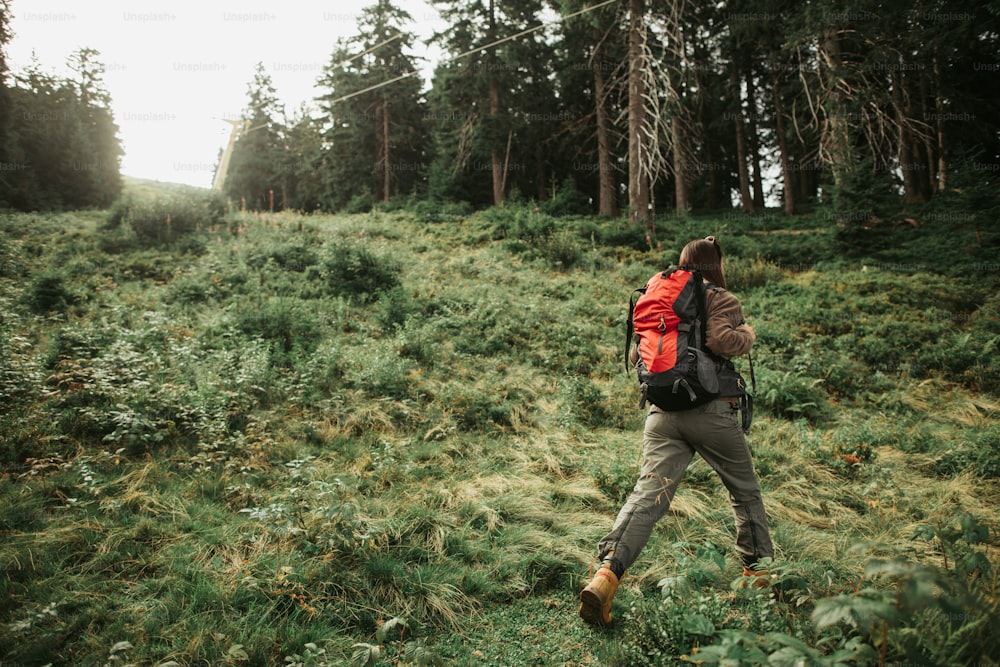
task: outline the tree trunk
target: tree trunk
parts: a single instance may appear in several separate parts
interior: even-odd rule
[[[685,162],[684,139],[679,118],[675,115],[671,122],[671,129],[673,149],[673,160],[675,175],[675,197],[676,213],[678,217],[685,217],[690,208],[687,181],[687,175],[688,167]]]
[[[594,63],[595,103],[597,130],[598,153],[599,195],[598,213],[603,216],[616,217],[619,213],[617,203],[617,191],[610,137],[610,123],[605,103],[607,92],[607,85],[599,56],[595,52]]]
[[[897,139],[897,159],[902,173],[903,183],[903,203],[921,203],[925,201],[918,177],[921,165],[917,164],[917,154],[914,149],[908,124],[909,116],[903,88],[903,74],[898,71],[892,71],[893,100],[898,128]]]
[[[826,160],[831,167],[835,187],[846,185],[847,178],[853,168],[849,138],[849,130],[842,95],[838,90],[840,72],[843,65],[840,45],[836,33],[831,29],[823,36],[820,48],[820,78],[826,91],[826,102],[823,109],[826,117],[824,135],[821,141],[826,147]],[[823,67],[822,62],[824,55],[828,62],[826,73],[822,71]]]
[[[495,207],[501,205],[505,199],[505,187],[504,158],[499,147],[495,143],[495,138],[491,153],[491,168],[493,188],[493,199]],[[491,48],[488,52],[488,59],[491,65],[489,82],[490,94],[489,115],[491,119],[496,119],[499,113],[500,103],[500,87],[495,74],[497,70],[496,63],[495,50]],[[489,7],[489,43],[496,41],[496,31],[495,0],[490,0]]]
[[[392,171],[390,159],[390,127],[389,104],[388,96],[383,96],[382,105],[382,129],[381,127],[382,141],[383,179],[383,201],[387,203],[390,199]]]
[[[747,165],[747,151],[743,120],[742,99],[738,77],[734,77],[734,88],[738,97],[737,109],[734,116],[735,122],[737,161],[741,207],[742,211],[749,212],[753,210],[753,204],[750,191],[749,176]]]
[[[758,119],[755,82],[752,70],[748,69],[746,73],[747,96],[750,110],[749,119],[749,138],[750,160],[752,168],[754,211],[764,210],[764,198],[759,149],[760,143],[758,132]]]
[[[494,205],[498,206],[502,204],[505,198],[504,185],[504,156],[498,147],[494,145],[491,152],[491,168],[493,188],[493,195]],[[490,83],[490,117],[494,118],[498,115],[499,109],[499,85],[495,78],[491,78]]]
[[[947,146],[944,121],[944,101],[940,84],[940,68],[936,56],[933,61],[933,69],[935,93],[937,156],[938,161],[936,190],[941,193],[947,190],[948,181]]]
[[[647,158],[646,138],[643,132],[645,121],[645,109],[644,102],[645,88],[642,67],[642,50],[644,23],[644,0],[629,0],[629,118],[628,122],[629,138],[629,201],[631,221],[649,223],[649,186],[646,171],[648,166],[645,162]]]
[[[796,215],[795,179],[791,166],[787,136],[787,126],[785,120],[784,108],[781,98],[780,78],[776,76],[773,83],[773,91],[776,120],[776,128],[782,173],[784,212],[786,216]]]
[[[715,160],[715,153],[713,149],[713,143],[710,139],[705,142],[705,161],[708,171],[708,190],[705,205],[709,210],[717,210],[720,206],[722,188],[721,187],[720,170],[718,165]],[[703,126],[707,127],[707,122]]]
[[[718,210],[722,198],[721,193],[720,165],[716,163],[715,139],[706,132],[703,144],[704,148],[704,164],[699,165],[702,174],[706,169],[708,173],[707,195],[704,204],[708,210]],[[699,119],[700,127],[709,128],[711,121],[706,110],[705,97],[704,92],[707,87],[701,77],[696,74],[696,78]],[[699,62],[704,63],[708,61],[700,58]]]

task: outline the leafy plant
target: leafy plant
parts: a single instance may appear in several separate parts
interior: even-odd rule
[[[67,287],[65,277],[55,272],[48,272],[37,276],[32,280],[25,298],[25,302],[32,311],[38,314],[45,314],[53,312],[63,312],[79,298]]]
[[[401,268],[398,263],[377,254],[361,241],[350,242],[342,240],[326,248],[320,265],[323,276],[331,293],[353,299],[360,303],[369,303],[377,301],[384,293],[401,284]]]
[[[147,245],[160,245],[174,242],[188,234],[218,225],[227,211],[227,204],[220,193],[213,191],[198,195],[192,193],[165,195],[142,196],[127,192],[111,207],[107,221],[108,229],[115,229],[122,225],[129,226],[140,242]]]

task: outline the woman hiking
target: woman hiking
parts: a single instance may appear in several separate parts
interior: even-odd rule
[[[740,396],[743,379],[734,371],[720,374],[720,398],[695,407],[678,411],[666,411],[653,405],[647,414],[643,435],[643,456],[638,482],[618,514],[610,532],[599,542],[598,555],[600,567],[580,596],[580,616],[589,623],[601,626],[610,625],[612,600],[621,579],[646,544],[657,521],[666,514],[680,481],[694,454],[698,453],[716,472],[729,492],[736,523],[736,549],[742,559],[744,576],[753,577],[756,585],[764,585],[766,572],[757,571],[758,560],[774,557],[759,484],[740,422]],[[699,270],[709,286],[705,291],[706,345],[716,357],[726,360],[749,352],[755,340],[754,330],[743,320],[741,304],[726,288],[721,249],[714,236],[686,244],[677,263],[682,267]],[[633,347],[628,358],[633,365],[638,361],[638,350]]]

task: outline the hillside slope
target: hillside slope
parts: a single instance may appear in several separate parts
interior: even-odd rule
[[[988,264],[996,239],[977,230],[930,224],[883,233],[864,255],[845,256],[820,218],[795,220],[804,233],[774,233],[775,217],[721,216],[662,225],[657,249],[621,220],[553,219],[525,205],[459,217],[400,211],[351,216],[238,213],[162,246],[144,242],[125,226],[107,228],[105,212],[0,216],[0,466],[0,644],[3,663],[47,665],[332,665],[347,664],[592,665],[676,664],[681,659],[771,664],[989,664],[1000,651],[997,592],[1000,454],[997,270]],[[670,512],[623,583],[613,629],[596,633],[576,618],[576,602],[597,545],[637,475],[642,420],[635,383],[622,362],[624,314],[630,292],[675,258],[682,242],[713,232],[723,240],[730,283],[757,334],[757,414],[750,438],[778,551],[770,590],[739,589],[729,500],[709,468],[699,461],[688,472]]]

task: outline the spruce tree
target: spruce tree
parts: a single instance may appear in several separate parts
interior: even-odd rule
[[[617,162],[624,155],[623,132],[615,120],[624,113],[621,105],[626,73],[624,32],[621,28],[626,17],[617,3],[595,10],[580,12],[586,8],[582,0],[559,0],[557,6],[566,18],[562,21],[557,42],[557,79],[560,109],[566,119],[560,135],[560,151],[563,163],[572,166],[569,174],[575,186],[589,194],[596,203],[596,210],[600,215],[614,217],[619,214],[618,191],[620,183],[625,183],[627,175]]]
[[[511,0],[501,3],[490,0],[434,0],[449,28],[435,37],[448,52],[448,61],[436,67],[430,102],[435,154],[430,186],[433,194],[469,201],[475,205],[502,204],[513,184],[534,196],[544,194],[549,172],[545,153],[559,120],[550,78],[552,51],[540,31],[525,32],[541,26],[540,13],[543,5],[537,0]]]
[[[243,113],[243,128],[233,148],[224,187],[225,194],[240,205],[253,210],[269,210],[283,208],[282,191],[282,165],[284,161],[283,138],[283,110],[270,76],[266,71],[262,63],[257,63],[252,81],[248,86],[248,103]]]
[[[364,9],[358,19],[358,34],[352,38],[339,40],[318,84],[326,91],[318,98],[328,128],[324,138],[328,147],[327,198],[333,208],[364,208],[378,201],[387,202],[394,196],[424,190],[426,178],[426,131],[416,58],[410,55],[415,37],[405,29],[413,19],[389,0],[378,0],[375,4]]]

